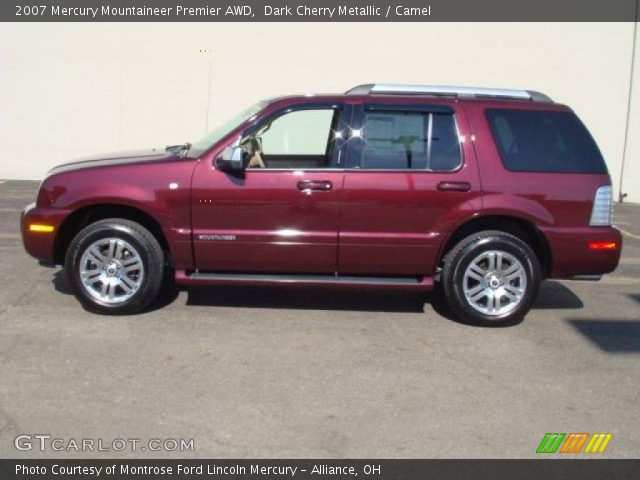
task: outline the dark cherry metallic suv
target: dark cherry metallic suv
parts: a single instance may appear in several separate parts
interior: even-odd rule
[[[514,323],[523,318],[535,300],[542,278],[596,278],[617,268],[621,249],[621,234],[611,224],[612,189],[606,165],[593,138],[571,109],[533,91],[376,84],[359,86],[341,95],[291,96],[258,103],[195,144],[172,146],[164,150],[101,157],[55,167],[42,183],[36,203],[24,209],[21,232],[27,252],[46,263],[63,264],[76,297],[88,310],[111,314],[135,313],[149,306],[169,277],[182,286],[232,284],[255,285],[287,284],[429,291],[438,285],[454,313],[466,322],[487,325]]]

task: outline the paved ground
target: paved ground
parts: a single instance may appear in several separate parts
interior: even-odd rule
[[[152,457],[152,453],[62,453],[18,452],[13,445],[16,434],[46,433],[66,439],[101,438],[109,445],[114,438],[194,438],[195,451],[171,456],[216,457],[531,457],[545,432],[614,432],[606,457],[638,457],[640,450],[640,314],[640,206],[618,206],[615,218],[626,232],[623,261],[618,271],[599,283],[545,282],[538,304],[521,326],[499,329],[484,329],[461,325],[436,313],[430,299],[419,295],[242,288],[223,288],[181,293],[164,308],[134,317],[101,317],[84,312],[69,293],[59,270],[42,269],[23,251],[18,234],[19,208],[35,199],[35,182],[4,182],[0,188],[0,457]]]

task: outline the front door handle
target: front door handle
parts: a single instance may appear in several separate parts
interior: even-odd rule
[[[455,182],[446,181],[438,183],[437,188],[440,191],[449,191],[464,192],[468,192],[471,188],[471,184],[468,182]]]
[[[330,191],[332,188],[332,182],[324,180],[303,180],[297,183],[297,188],[303,192],[320,191]]]

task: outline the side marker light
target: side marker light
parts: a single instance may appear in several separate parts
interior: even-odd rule
[[[54,230],[54,226],[50,225],[40,224],[30,224],[29,227],[29,231],[34,232],[42,232],[49,233],[53,231]]]

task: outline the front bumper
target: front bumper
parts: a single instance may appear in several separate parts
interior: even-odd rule
[[[549,243],[552,259],[551,278],[569,278],[579,276],[597,276],[612,272],[618,265],[620,259],[622,247],[622,234],[616,227],[554,228],[542,229]],[[590,249],[589,244],[594,243],[609,243],[614,241],[617,248],[609,249]]]
[[[63,220],[68,215],[68,211],[62,211],[58,209],[44,208],[38,208],[34,202],[25,208],[22,213],[20,225],[22,238],[25,249],[30,255],[43,262],[48,263],[55,263],[54,246],[56,237]],[[43,231],[30,231],[30,225],[43,225],[52,226],[53,230],[49,232]]]

